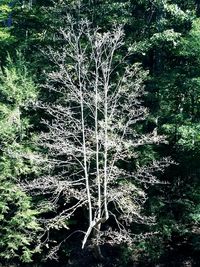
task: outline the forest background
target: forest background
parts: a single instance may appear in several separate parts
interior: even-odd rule
[[[68,15],[72,16],[76,24],[85,19],[91,22],[92,27],[100,27],[101,32],[107,32],[119,25],[124,27],[124,50],[131,51],[126,62],[130,65],[140,62],[140,68],[149,73],[142,78],[145,86],[145,93],[142,97],[143,106],[147,107],[149,112],[147,119],[136,126],[139,134],[145,135],[152,131],[156,135],[165,135],[167,142],[156,144],[147,144],[137,148],[137,157],[132,161],[131,166],[141,167],[160,160],[164,157],[170,157],[173,163],[162,172],[156,174],[160,182],[149,186],[142,184],[148,196],[144,206],[143,215],[156,217],[156,223],[148,225],[136,222],[131,225],[132,234],[138,236],[130,246],[125,243],[112,245],[104,244],[100,246],[107,262],[102,266],[132,266],[136,263],[141,266],[155,266],[162,263],[171,266],[182,266],[188,262],[194,266],[199,266],[200,239],[199,235],[200,209],[200,185],[199,181],[200,171],[200,121],[200,4],[198,0],[182,0],[129,0],[53,1],[43,0],[27,1],[17,1],[1,0],[0,5],[0,62],[1,66],[0,83],[0,244],[0,262],[6,266],[13,263],[19,266],[32,266],[32,264],[67,266],[82,266],[95,264],[95,259],[90,246],[81,251],[80,242],[81,238],[78,233],[69,238],[69,234],[78,229],[84,229],[87,216],[83,211],[75,213],[74,217],[64,222],[55,220],[48,224],[48,233],[51,229],[51,234],[43,233],[47,220],[52,218],[62,211],[64,198],[60,198],[54,210],[48,201],[52,195],[48,192],[41,194],[36,191],[29,193],[27,187],[35,178],[44,175],[46,168],[41,164],[36,164],[36,157],[45,158],[48,153],[46,148],[41,149],[37,141],[39,135],[47,130],[44,121],[50,121],[52,117],[37,103],[46,102],[57,103],[60,95],[54,91],[47,91],[45,85],[48,79],[48,74],[56,68],[49,55],[48,46],[60,52],[64,44],[58,37],[58,30],[65,27],[66,20],[64,18]],[[115,224],[111,219],[106,227],[111,227]],[[123,168],[129,170],[130,166],[125,164]],[[119,57],[124,53],[121,49]]]

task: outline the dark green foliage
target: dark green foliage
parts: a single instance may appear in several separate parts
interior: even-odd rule
[[[55,5],[50,1],[39,0],[35,1],[24,1],[25,5],[20,1],[16,1],[14,5],[9,5],[10,0],[5,0],[0,2],[0,52],[2,71],[0,77],[0,209],[0,249],[2,258],[14,258],[18,257],[25,261],[29,261],[33,252],[32,242],[38,228],[35,217],[37,213],[34,208],[35,199],[28,197],[22,190],[18,184],[19,180],[32,179],[35,173],[43,171],[36,168],[30,160],[26,159],[21,155],[33,153],[32,141],[34,128],[39,132],[44,130],[40,122],[42,117],[46,119],[45,114],[32,112],[28,102],[37,99],[37,90],[34,82],[43,83],[45,79],[44,71],[52,70],[52,65],[42,51],[49,45],[59,50],[64,43],[59,37],[57,30],[65,24],[65,15],[71,15],[78,21],[84,18],[88,18],[94,26],[99,26],[102,31],[106,31],[119,24],[124,25],[125,35],[125,47],[134,53],[127,59],[130,63],[141,62],[144,68],[149,71],[149,76],[146,82],[146,94],[143,100],[145,105],[149,108],[150,114],[147,123],[140,125],[139,132],[144,133],[152,131],[166,135],[169,145],[147,146],[139,150],[140,156],[134,164],[142,165],[165,156],[171,156],[177,163],[158,178],[168,183],[148,188],[149,198],[146,207],[146,213],[155,215],[157,219],[157,224],[148,229],[143,226],[135,226],[134,233],[156,232],[156,235],[136,243],[135,247],[127,249],[126,247],[121,248],[121,265],[128,266],[130,259],[148,261],[156,263],[168,256],[173,258],[175,254],[187,252],[196,260],[200,247],[199,231],[200,215],[200,170],[199,166],[200,160],[200,45],[200,6],[199,1],[191,0],[184,1],[180,0],[109,0],[55,1]],[[16,58],[16,48],[21,50],[25,58],[32,64],[26,65],[23,59],[13,61],[9,58],[6,64],[6,59],[9,51],[11,58]],[[48,94],[43,90],[40,96],[42,100],[49,98],[54,102],[58,96],[54,93]]]
[[[12,10],[11,7],[9,5],[10,0],[2,0],[0,6],[0,48],[1,46],[0,55],[0,65],[2,65],[2,63],[5,59],[7,51],[14,43],[15,42],[15,38],[11,33],[11,27],[8,27],[9,19]]]
[[[2,260],[16,259],[20,258],[23,262],[30,262],[32,258],[32,254],[36,252],[36,251],[31,245],[33,241],[36,236],[36,231],[39,230],[39,227],[35,217],[38,213],[32,209],[31,204],[31,199],[27,197],[25,193],[23,193],[19,187],[11,182],[4,180],[1,176],[0,180],[1,184],[0,189],[0,247],[1,250],[0,257]]]
[[[27,105],[28,101],[33,100],[36,96],[36,88],[26,69],[25,63],[19,54],[19,59],[14,62],[9,58],[7,66],[3,68],[0,77],[0,93],[1,97],[0,108],[0,140],[1,148],[0,152],[1,156],[0,163],[0,260],[19,259],[25,262],[30,262],[33,254],[35,251],[32,240],[36,239],[36,234],[39,229],[39,226],[36,220],[37,211],[33,209],[31,202],[31,198],[24,193],[18,184],[20,177],[25,177],[34,171],[34,167],[26,159],[21,156],[24,153],[31,153],[31,148],[28,139],[28,131],[30,127],[28,118],[24,117],[23,110]]]

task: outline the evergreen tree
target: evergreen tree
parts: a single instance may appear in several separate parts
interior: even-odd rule
[[[1,98],[0,107],[0,142],[1,146],[0,171],[0,248],[0,257],[2,261],[11,259],[14,260],[20,259],[25,262],[30,262],[34,249],[33,242],[36,237],[36,232],[40,229],[36,219],[37,212],[32,206],[31,200],[22,189],[18,183],[21,178],[25,179],[30,173],[34,173],[34,166],[24,158],[20,156],[23,153],[30,153],[31,149],[30,138],[30,126],[28,118],[25,111],[27,107],[28,102],[35,98],[37,94],[35,85],[30,77],[24,62],[21,57],[14,62],[8,57],[7,66],[2,69],[0,76],[0,94]]]

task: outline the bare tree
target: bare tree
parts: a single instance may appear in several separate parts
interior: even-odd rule
[[[58,99],[53,103],[37,104],[51,116],[51,120],[44,121],[48,130],[40,135],[40,145],[48,150],[47,157],[44,161],[50,172],[23,187],[34,192],[53,193],[52,204],[55,205],[61,195],[65,198],[67,208],[53,218],[45,221],[46,229],[50,229],[51,225],[65,222],[71,218],[80,207],[88,210],[88,225],[82,241],[82,249],[90,236],[97,245],[106,240],[113,243],[126,242],[131,242],[132,237],[127,227],[133,222],[151,223],[153,218],[147,218],[141,214],[142,205],[146,200],[146,194],[140,187],[135,186],[140,182],[152,184],[158,182],[153,171],[162,169],[166,162],[153,162],[151,166],[139,167],[134,172],[123,167],[125,162],[131,162],[138,156],[134,149],[142,145],[162,142],[164,138],[154,133],[142,135],[137,133],[135,126],[137,122],[145,119],[148,111],[140,104],[144,89],[143,82],[147,74],[141,69],[139,64],[129,65],[126,61],[126,56],[123,57],[123,38],[124,34],[121,28],[117,28],[110,32],[102,33],[100,29],[93,29],[88,22],[83,21],[77,25],[71,22],[58,33],[64,45],[58,52],[49,47],[48,54],[55,67],[55,71],[48,74],[47,84],[45,86],[48,90],[57,92]],[[101,232],[101,225],[107,222],[110,216],[116,221],[116,228]]]

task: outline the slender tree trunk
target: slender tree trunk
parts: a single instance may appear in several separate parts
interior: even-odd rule
[[[106,83],[104,90],[104,107],[105,131],[104,135],[105,133],[104,152],[104,204],[105,218],[105,222],[108,219],[109,215],[108,216],[107,199],[107,163],[108,143],[108,109],[107,111],[108,107],[108,99],[107,101],[108,95],[108,87]]]
[[[90,189],[88,173],[87,166],[87,159],[86,148],[85,131],[84,111],[83,97],[83,93],[81,77],[81,68],[80,63],[79,61],[78,71],[80,91],[80,99],[81,111],[81,115],[82,133],[83,150],[84,164],[84,170],[85,176],[86,188],[88,201],[89,215],[89,225],[91,225],[92,221],[92,209],[91,198]]]

